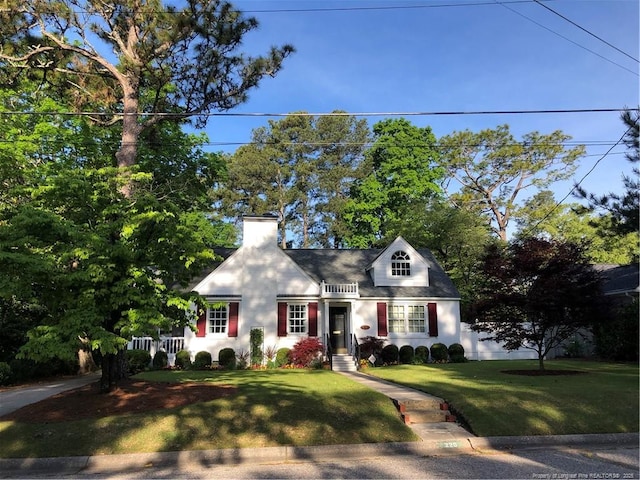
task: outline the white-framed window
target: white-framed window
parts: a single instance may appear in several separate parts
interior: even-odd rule
[[[408,333],[413,334],[426,334],[426,326],[425,305],[388,305],[387,312],[389,333],[395,333],[404,334]]]
[[[208,310],[208,333],[213,334],[226,334],[227,332],[229,315],[228,316],[229,310],[227,304],[220,305],[210,306]]]
[[[391,276],[411,276],[410,257],[406,252],[402,251],[397,251],[392,254],[391,259]]]
[[[288,304],[288,333],[293,334],[303,334],[307,333],[308,323],[308,311],[307,304],[299,303]]]
[[[405,322],[404,318],[405,316],[404,309],[404,305],[388,305],[388,327],[390,333],[405,333]]]

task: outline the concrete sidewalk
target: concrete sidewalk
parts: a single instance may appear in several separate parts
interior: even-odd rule
[[[494,451],[552,448],[637,449],[639,444],[638,433],[546,436],[500,437],[477,437],[452,421],[439,423],[409,425],[422,440],[417,442],[310,446],[304,447],[284,446],[278,447],[149,453],[68,457],[0,459],[0,476],[10,477],[14,476],[23,477],[43,473],[62,475],[139,471],[151,467],[181,468],[196,463],[203,466],[302,461],[325,461],[329,458],[363,458],[390,455],[411,455],[432,456],[488,453]],[[0,411],[8,412],[21,406],[37,401],[64,390],[72,389],[97,380],[97,376],[93,374],[75,379],[0,392]],[[394,384],[359,373],[346,372],[348,377],[388,396],[393,399],[414,400],[433,397],[419,391]],[[618,463],[624,463],[630,468],[638,468],[637,459],[625,454],[623,449]]]

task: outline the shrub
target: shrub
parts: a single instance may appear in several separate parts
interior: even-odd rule
[[[368,359],[372,355],[380,357],[384,344],[385,340],[377,337],[371,336],[368,336],[361,338],[359,343],[360,347],[360,359]]]
[[[397,346],[393,344],[390,344],[385,346],[382,350],[381,354],[382,360],[384,364],[397,364],[399,357],[399,350]]]
[[[5,362],[0,362],[0,385],[8,385],[11,381],[11,368],[9,364]]]
[[[243,370],[248,368],[249,364],[248,364],[250,356],[250,352],[244,350],[240,350],[236,355],[236,368],[239,369]]]
[[[164,351],[157,351],[154,356],[153,358],[152,365],[154,369],[162,369],[167,367],[168,365],[168,356],[166,352]]]
[[[212,363],[212,357],[210,353],[206,351],[200,351],[196,353],[194,362],[193,366],[197,369],[203,369],[210,368]]]
[[[175,366],[180,369],[189,369],[192,365],[190,352],[186,350],[181,350],[176,353],[175,362]]]
[[[415,359],[420,362],[420,363],[425,364],[428,362],[429,358],[429,350],[427,346],[422,345],[417,347],[416,348],[414,353],[415,355]]]
[[[290,357],[290,349],[286,347],[284,347],[277,350],[275,363],[276,367],[281,367],[290,363],[291,362]]]
[[[307,337],[299,340],[293,347],[290,353],[291,362],[295,365],[298,365],[306,367],[310,367],[313,361],[318,359],[322,355],[323,349],[323,345],[317,337]]]
[[[220,350],[218,357],[218,360],[220,367],[231,370],[235,369],[236,365],[236,355],[234,349],[228,347]]]
[[[250,342],[251,348],[250,361],[252,365],[262,365],[264,358],[263,348],[264,334],[264,330],[261,328],[252,328],[250,332]]]
[[[133,375],[140,372],[146,370],[150,366],[151,362],[151,356],[149,352],[145,350],[134,349],[132,350],[126,350],[126,357],[128,368],[129,374]]]
[[[446,362],[448,358],[448,349],[444,344],[440,343],[434,343],[431,347],[430,351],[431,357],[434,362]]]
[[[412,364],[414,359],[414,348],[410,345],[403,345],[399,351],[399,360],[401,364]]]
[[[455,355],[459,355],[464,356],[465,350],[464,352],[464,348],[461,344],[457,343],[452,343],[448,348],[448,353],[450,357]]]

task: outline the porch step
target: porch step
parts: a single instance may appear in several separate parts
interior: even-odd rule
[[[393,400],[398,409],[405,424],[420,424],[427,423],[456,422],[455,416],[451,414],[446,403],[439,399],[434,397],[433,399],[423,400],[407,400],[403,401]]]
[[[354,372],[358,370],[354,360],[352,356],[348,354],[334,354],[332,357],[332,368],[334,371],[345,372]]]

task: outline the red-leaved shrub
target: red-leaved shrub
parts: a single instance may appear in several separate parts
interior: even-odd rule
[[[323,351],[323,347],[318,338],[314,337],[302,338],[295,344],[290,352],[290,357],[293,364],[297,366],[310,367],[313,361],[319,358]]]

